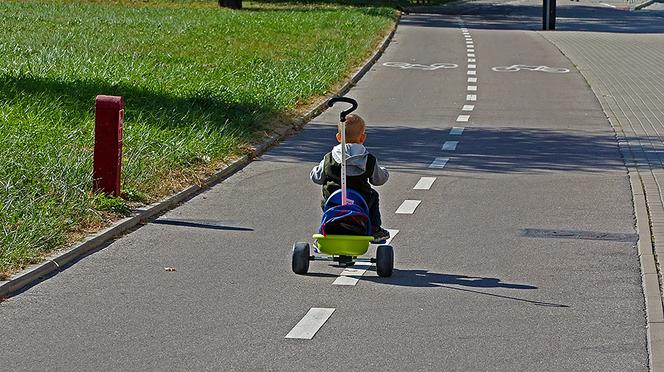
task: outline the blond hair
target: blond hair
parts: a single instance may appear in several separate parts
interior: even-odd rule
[[[346,117],[345,126],[346,142],[351,143],[356,143],[360,141],[361,135],[365,133],[365,122],[359,115],[351,114]],[[341,135],[341,123],[338,126],[338,134]]]

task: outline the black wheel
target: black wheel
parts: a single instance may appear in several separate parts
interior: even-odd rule
[[[392,246],[388,245],[381,245],[377,247],[376,258],[376,262],[377,274],[381,277],[388,277],[392,275],[394,264],[394,252]]]
[[[305,274],[308,272],[309,264],[309,256],[310,248],[308,243],[304,242],[297,242],[293,244],[292,259],[292,269],[294,273],[299,274]]]

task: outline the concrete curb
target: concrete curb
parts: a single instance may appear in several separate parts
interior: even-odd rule
[[[224,180],[251,163],[253,159],[263,154],[270,148],[285,138],[300,130],[311,120],[327,109],[326,103],[331,96],[344,95],[365,75],[387,48],[395,33],[401,18],[400,12],[394,26],[391,31],[382,41],[370,59],[360,68],[353,73],[349,81],[333,94],[328,96],[315,107],[295,122],[291,128],[283,129],[251,149],[251,155],[244,155],[204,181],[202,185],[194,185],[161,201],[134,211],[132,216],[123,219],[114,223],[109,227],[89,237],[67,250],[58,252],[46,258],[44,262],[33,265],[22,271],[12,276],[6,281],[0,281],[0,300],[16,294],[58,273],[82,258],[105,247],[113,240],[127,233],[159,215],[192,198],[208,188]]]
[[[638,251],[640,261],[646,314],[647,336],[650,370],[654,372],[664,372],[664,306],[662,294],[660,287],[653,241],[653,236],[657,241],[657,235],[650,228],[655,225],[653,221],[652,208],[648,208],[648,197],[646,193],[647,174],[645,175],[646,181],[642,177],[639,165],[630,149],[624,149],[620,146],[628,169],[630,182],[632,190],[639,238]],[[630,146],[625,143],[625,147]]]

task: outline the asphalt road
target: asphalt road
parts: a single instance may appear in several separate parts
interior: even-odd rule
[[[367,146],[391,172],[390,182],[379,188],[384,227],[400,230],[392,242],[396,250],[396,269],[392,278],[379,278],[372,268],[353,286],[332,285],[344,268],[320,262],[312,263],[307,277],[290,272],[290,248],[294,240],[309,240],[319,221],[320,188],[308,180],[309,171],[333,145],[338,110],[329,111],[247,168],[205,193],[52,278],[0,304],[0,370],[214,369],[221,370],[342,370],[646,370],[645,319],[631,197],[626,171],[611,129],[593,93],[572,65],[556,48],[535,32],[515,30],[493,13],[485,24],[479,11],[466,19],[469,37],[465,37],[457,15],[412,15],[404,17],[392,44],[367,76],[348,95],[360,101],[359,113],[369,122]],[[284,338],[312,307],[335,310],[311,340]],[[413,214],[395,214],[404,200],[421,200]],[[430,190],[412,190],[421,177],[437,177]],[[444,168],[429,168],[435,158],[448,158]],[[455,151],[442,151],[445,141],[458,141]],[[450,135],[451,127],[464,127],[462,135]],[[539,66],[570,70],[555,74]]]

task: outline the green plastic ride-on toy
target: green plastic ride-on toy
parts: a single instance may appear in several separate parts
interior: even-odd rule
[[[350,235],[314,234],[312,238],[316,239],[318,255],[311,255],[309,242],[294,242],[292,253],[292,270],[297,274],[307,274],[310,261],[328,261],[337,262],[341,265],[351,266],[358,262],[368,262],[375,263],[377,274],[382,277],[388,277],[392,275],[394,264],[394,251],[391,245],[381,244],[376,248],[376,257],[359,257],[366,254],[373,238],[367,230],[366,235]],[[346,183],[345,126],[346,116],[357,108],[357,103],[354,99],[346,97],[333,97],[328,103],[328,108],[339,102],[350,103],[352,107],[340,113],[342,164],[341,162],[341,189],[330,196],[324,205],[327,212],[328,206],[335,205],[347,206],[351,209],[360,213],[368,214],[368,207],[360,194],[351,189],[347,189]]]

